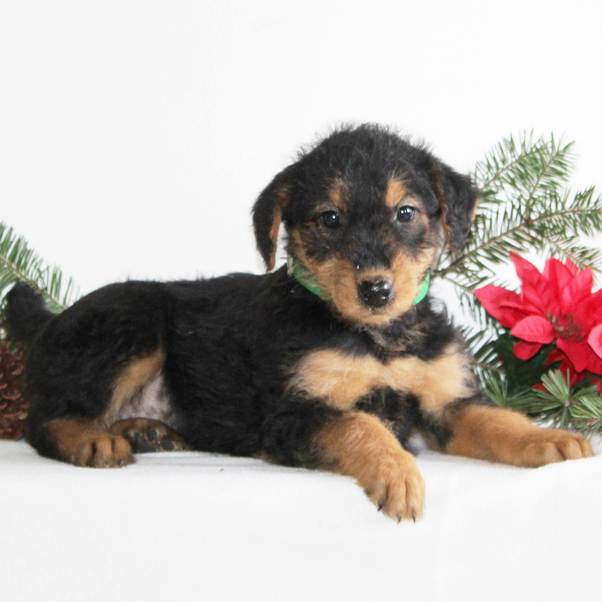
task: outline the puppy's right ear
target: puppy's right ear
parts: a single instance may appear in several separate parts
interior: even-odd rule
[[[268,271],[272,270],[275,263],[278,234],[283,211],[288,203],[292,179],[296,165],[291,165],[278,174],[259,196],[253,208],[253,222],[256,241],[258,249],[266,265]]]

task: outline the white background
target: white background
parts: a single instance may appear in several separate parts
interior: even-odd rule
[[[251,235],[250,210],[257,193],[295,156],[296,149],[342,121],[373,121],[393,125],[415,138],[424,138],[442,159],[465,173],[503,136],[532,130],[575,140],[579,158],[574,187],[602,183],[600,2],[446,0],[401,2],[227,1],[165,2],[0,0],[0,218],[24,236],[40,255],[74,278],[83,292],[123,278],[188,278],[262,269]],[[417,458],[428,487],[425,520],[398,526],[378,515],[350,479],[324,473],[276,468],[255,460],[151,455],[126,470],[92,473],[40,458],[24,443],[5,443],[1,453],[0,556],[10,600],[67,600],[188,599],[191,595],[208,600],[375,600],[392,597],[413,600],[594,600],[600,541],[600,457],[530,471],[428,453]]]
[[[297,149],[338,123],[372,121],[393,125],[415,138],[426,140],[438,156],[465,173],[503,136],[532,130],[575,140],[580,162],[572,184],[577,188],[599,183],[602,159],[600,7],[596,2],[517,1],[313,2],[207,0],[192,2],[63,1],[39,2],[1,0],[0,13],[0,218],[22,235],[41,256],[73,278],[84,293],[112,281],[130,278],[174,279],[262,269],[251,234],[249,211],[257,194],[294,156]]]

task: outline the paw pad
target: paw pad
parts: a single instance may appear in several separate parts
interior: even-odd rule
[[[191,450],[192,448],[189,444],[171,429],[162,423],[155,420],[145,419],[129,419],[115,423],[110,430],[113,433],[118,433],[131,443],[133,453],[141,453],[171,451],[178,451]]]

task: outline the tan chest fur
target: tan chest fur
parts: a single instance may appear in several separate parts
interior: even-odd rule
[[[290,386],[311,396],[325,400],[329,405],[342,409],[351,409],[356,401],[374,389],[387,387],[400,392],[411,393],[418,397],[422,409],[434,414],[439,414],[447,404],[457,399],[470,396],[472,392],[470,385],[472,379],[469,362],[465,356],[459,352],[455,345],[450,345],[441,356],[431,361],[425,361],[415,357],[407,357],[397,358],[384,363],[371,356],[350,356],[335,350],[321,350],[308,354],[297,364],[290,382]]]

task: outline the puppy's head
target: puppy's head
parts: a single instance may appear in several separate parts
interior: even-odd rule
[[[422,148],[413,145],[383,127],[371,125],[340,129],[300,155],[298,160],[278,174],[258,198],[252,212],[258,248],[269,270],[274,267],[279,226],[283,223],[286,231],[287,251],[297,266],[316,283],[326,301],[342,316],[355,324],[383,326],[410,309],[435,258],[443,233],[454,249],[460,250],[466,240],[476,204],[476,192],[469,179],[456,173]]]

